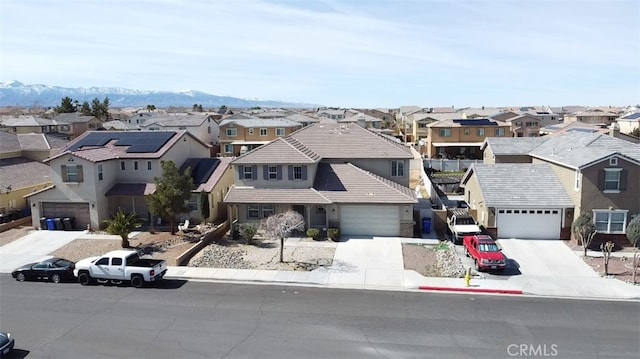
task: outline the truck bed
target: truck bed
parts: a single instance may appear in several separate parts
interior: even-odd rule
[[[155,266],[163,262],[163,260],[146,258],[140,258],[130,261],[128,260],[126,264],[127,266],[142,267],[148,267],[150,268]]]

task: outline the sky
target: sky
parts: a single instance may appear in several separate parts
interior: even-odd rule
[[[220,96],[316,104],[339,107],[395,108],[410,105],[430,107],[605,105],[622,106],[640,103],[640,1],[592,0],[571,1],[557,0],[328,0],[324,1],[302,0],[0,0],[0,83],[15,80],[25,83],[67,87],[120,87],[137,90],[170,91],[194,90]]]

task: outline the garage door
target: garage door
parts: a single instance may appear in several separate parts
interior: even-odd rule
[[[341,235],[348,235],[369,236],[373,235],[382,236],[400,236],[400,208],[397,206],[342,206],[340,209],[340,217]]]
[[[90,223],[89,204],[87,203],[67,203],[45,202],[42,205],[43,213],[43,217],[52,218],[60,217],[61,218],[70,217],[74,219],[74,229],[86,229],[88,224]]]
[[[558,209],[499,209],[497,217],[498,238],[513,238],[536,239],[559,239],[561,226],[562,210]]]

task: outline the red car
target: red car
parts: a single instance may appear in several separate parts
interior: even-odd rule
[[[487,235],[475,235],[471,236],[464,236],[463,243],[466,257],[470,257],[474,260],[476,270],[481,271],[486,270],[503,271],[506,266],[506,258],[491,236]]]

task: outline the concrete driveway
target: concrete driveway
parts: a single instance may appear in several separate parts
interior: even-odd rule
[[[502,239],[496,241],[503,249],[503,253],[517,264],[519,271],[524,275],[559,277],[577,277],[598,278],[599,276],[595,271],[578,256],[563,242],[559,240]]]
[[[9,273],[22,265],[43,260],[50,257],[49,253],[86,234],[82,231],[50,231],[41,230],[34,231],[23,237],[5,245],[0,248],[0,273]]]

